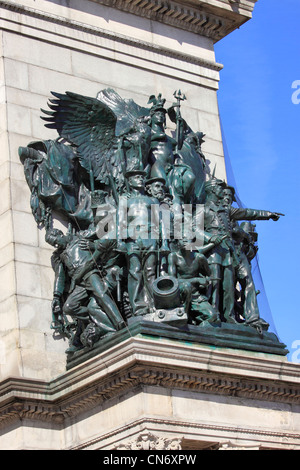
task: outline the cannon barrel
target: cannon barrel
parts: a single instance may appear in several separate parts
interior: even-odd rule
[[[173,308],[180,307],[181,303],[180,299],[179,282],[175,277],[171,276],[160,276],[154,281],[152,285],[152,289],[154,300],[155,307],[159,309],[168,309]]]

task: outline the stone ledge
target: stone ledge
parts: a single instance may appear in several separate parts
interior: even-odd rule
[[[151,337],[166,338],[198,344],[209,345],[216,347],[231,348],[278,355],[283,356],[287,355],[288,351],[283,343],[280,343],[276,335],[272,333],[266,332],[259,334],[254,328],[241,325],[229,325],[225,323],[218,325],[209,325],[202,327],[191,325],[176,327],[162,322],[148,321],[141,317],[129,318],[128,326],[108,339],[104,338],[97,342],[92,350],[86,348],[73,354],[69,355],[67,362],[67,368],[70,368],[104,351],[107,347],[112,346],[123,340],[135,335],[142,334],[147,337]]]
[[[251,18],[254,5],[257,0],[210,0],[198,2],[194,0],[176,1],[150,0],[92,0],[96,3],[119,10],[156,21],[211,38],[216,42],[229,34]],[[51,14],[51,13],[32,8],[10,1],[6,1],[0,0],[0,7],[16,12],[42,18],[46,18],[57,23],[67,23],[74,27],[80,24],[66,17]]]
[[[176,49],[152,42],[113,31],[55,15],[46,13],[24,6],[16,4],[11,5],[11,2],[4,2],[0,1],[0,28],[19,34],[21,29],[23,37],[35,38],[46,43],[57,44],[69,50],[84,52],[91,55],[109,60],[114,59],[121,63],[145,70],[150,70],[155,73],[168,76],[171,70],[175,78],[188,82],[196,83],[208,88],[217,89],[219,80],[219,71],[223,68],[222,64],[217,63],[213,60],[185,50]]]
[[[124,395],[125,392],[135,393],[145,387],[154,386],[169,390],[179,390],[191,393],[244,398],[257,401],[276,402],[294,405],[300,405],[300,369],[298,365],[287,362],[272,355],[257,355],[236,350],[213,350],[204,346],[196,346],[185,342],[145,337],[142,335],[130,338],[66,372],[50,382],[20,378],[8,378],[0,384],[0,426],[6,426],[11,422],[24,419],[49,422],[58,427],[62,426],[69,418],[73,418],[91,409]]]
[[[186,62],[199,65],[218,72],[224,68],[222,64],[196,56],[178,51],[128,36],[98,27],[55,15],[42,12],[22,5],[0,0],[0,7],[10,12],[20,13],[28,18],[25,23],[19,15],[13,18],[3,15],[1,19],[5,21],[12,22],[18,24],[23,24],[27,27],[38,28],[34,23],[30,21],[30,17],[42,20],[54,25],[60,25],[68,29],[59,32],[59,36],[71,38],[70,30],[86,32],[90,34],[133,46],[137,46],[142,49],[163,54],[170,57],[177,58]],[[48,32],[58,33],[56,28],[52,29],[49,27]],[[43,33],[40,27],[39,38]],[[115,49],[115,45],[111,45],[111,50]],[[75,37],[74,40],[80,40],[80,38]],[[88,42],[86,37],[84,42]]]
[[[247,427],[238,429],[229,425],[219,425],[202,422],[198,423],[181,420],[171,420],[149,416],[138,419],[99,437],[87,441],[79,445],[75,445],[71,450],[92,450],[113,449],[117,448],[120,442],[125,444],[139,434],[150,432],[154,434],[165,436],[165,429],[168,429],[168,437],[175,439],[180,439],[184,450],[217,450],[222,446],[228,446],[238,450],[258,450],[266,448],[271,449],[273,448],[277,450],[281,448],[288,450],[299,449],[300,434],[294,432],[290,432],[271,430],[266,431],[261,429]],[[240,435],[239,444],[232,445],[227,436],[231,436],[232,440],[236,434]],[[253,442],[249,446],[249,440],[256,442],[256,449],[253,449]]]

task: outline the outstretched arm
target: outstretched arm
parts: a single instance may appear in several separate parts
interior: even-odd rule
[[[272,220],[276,221],[281,217],[279,216],[284,216],[284,214],[263,210],[250,209],[234,208],[232,207],[230,211],[230,218],[234,220],[268,220],[272,219]]]

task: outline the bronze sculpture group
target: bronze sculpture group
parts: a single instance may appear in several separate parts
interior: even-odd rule
[[[168,324],[180,329],[189,323],[205,329],[208,325],[235,324],[256,329],[260,333],[268,330],[269,324],[260,317],[251,269],[251,262],[257,250],[254,220],[278,220],[281,214],[262,210],[245,209],[234,206],[235,190],[211,171],[201,149],[204,133],[193,131],[182,117],[180,107],[185,97],[180,91],[174,93],[176,101],[167,110],[162,95],[149,97],[148,108],[140,107],[132,100],[124,100],[111,88],[100,92],[96,99],[68,92],[61,94],[54,93],[49,105],[50,110],[43,111],[47,127],[56,129],[59,135],[58,139],[33,142],[26,147],[19,147],[19,154],[31,193],[31,208],[37,224],[45,229],[47,242],[55,248],[51,259],[55,275],[52,309],[52,329],[69,338],[68,354],[84,348],[92,348],[104,339],[125,328],[129,319],[134,317]],[[65,234],[53,226],[55,219],[60,219],[66,226]],[[174,135],[166,133],[166,117],[173,121]]]

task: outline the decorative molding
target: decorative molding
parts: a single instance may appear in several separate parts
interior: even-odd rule
[[[131,339],[80,365],[49,382],[19,378],[8,378],[0,384],[0,425],[6,426],[8,422],[25,419],[50,422],[59,426],[69,419],[120,396],[129,391],[134,393],[148,386],[154,386],[170,390],[179,390],[196,393],[264,401],[299,405],[300,401],[299,370],[287,363],[250,357],[241,357],[226,351],[212,354],[211,350],[189,347],[178,342],[174,346],[173,342],[143,340],[142,338],[131,338]],[[248,360],[249,371],[245,367]],[[283,376],[291,378],[284,381]]]
[[[236,450],[245,450],[249,451],[254,450],[260,450],[261,448],[261,446],[243,446],[234,444],[229,441],[230,442],[223,443],[219,446],[218,450],[224,451],[231,450],[229,451]]]
[[[257,0],[210,0],[198,2],[191,0],[178,1],[154,0],[92,0],[96,3],[98,3],[143,17],[202,35],[211,38],[216,42],[238,28],[245,22],[251,18],[254,5]]]
[[[222,425],[187,421],[166,419],[147,416],[138,419],[99,437],[92,439],[72,448],[72,450],[79,450],[98,449],[100,450],[110,442],[109,448],[114,449],[118,447],[119,443],[127,445],[140,439],[140,436],[150,434],[155,436],[163,432],[165,435],[165,429],[169,429],[167,439],[169,442],[176,441],[186,450],[191,447],[190,441],[195,439],[190,435],[201,435],[204,440],[208,441],[208,437],[204,436],[210,436],[210,442],[206,448],[208,450],[215,450],[224,444],[224,448],[221,450],[226,450],[233,445],[226,436],[230,435],[232,440],[237,433],[240,437],[240,442],[239,446],[244,447],[242,441],[248,442],[252,440],[260,443],[260,447],[264,447],[263,443],[270,445],[270,442],[277,446],[282,442],[296,448],[300,448],[300,434],[294,432],[266,430],[259,428],[252,428],[240,426],[236,427],[229,425]],[[131,434],[133,437],[138,430],[137,437],[120,441],[120,436]],[[175,437],[170,436],[171,430]]]
[[[160,437],[156,436],[151,433],[146,431],[145,433],[140,433],[136,439],[129,441],[125,441],[115,446],[115,450],[173,450],[181,450],[182,448],[181,444],[184,437],[172,438]]]
[[[240,5],[236,9],[233,4],[221,2],[217,2],[219,6],[211,5],[211,2],[202,2],[199,4],[191,1],[187,2],[160,0],[92,0],[96,3],[138,16],[142,17],[201,35],[210,38],[215,42],[220,40],[231,32],[238,28],[246,21],[250,19],[253,8],[242,9]],[[0,0],[0,7],[17,13],[24,14],[66,26],[70,26],[88,32],[100,33],[101,29],[74,20],[69,18],[42,11],[17,3],[10,1]],[[227,5],[227,9],[223,7]]]
[[[12,2],[0,0],[0,8],[2,12],[0,19],[3,28],[20,34],[20,26],[22,26],[22,34],[34,37],[40,40],[64,45],[72,49],[82,50],[109,57],[112,52],[119,51],[118,61],[131,63],[131,55],[140,63],[140,67],[145,67],[151,61],[152,67],[161,68],[164,62],[163,58],[180,61],[172,64],[172,68],[179,69],[184,73],[191,75],[190,80],[199,80],[199,75],[207,81],[206,85],[216,88],[218,80],[217,74],[213,79],[206,71],[207,70],[218,73],[222,69],[223,65],[207,59],[146,41],[139,38],[130,37],[120,33],[108,30],[50,13],[45,12]],[[124,49],[124,44],[132,51],[129,55]],[[139,54],[141,50],[145,52],[141,58]],[[57,29],[58,24],[61,28]]]
[[[122,330],[114,335],[113,343],[121,342],[130,337],[140,334],[148,336],[165,338],[191,342],[204,345],[205,344],[226,348],[234,349],[286,356],[287,352],[286,346],[280,342],[278,338],[274,333],[266,332],[260,336],[255,329],[250,327],[246,328],[240,325],[228,325],[224,323],[217,329],[213,327],[200,328],[194,325],[188,325],[183,329],[175,329],[171,326],[166,324],[162,326],[160,323],[147,320],[145,317],[139,318],[133,317],[129,318],[127,328]],[[67,368],[70,369],[92,357],[101,353],[108,347],[108,343],[112,344],[110,338],[107,343],[105,339],[99,342],[92,350],[87,349],[83,349],[69,356],[67,360]]]

